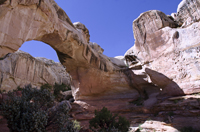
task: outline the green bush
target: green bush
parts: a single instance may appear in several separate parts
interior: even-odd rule
[[[48,84],[45,84],[40,87],[42,91],[43,90],[46,89],[50,91],[52,90],[52,85],[51,85],[47,83]]]
[[[40,90],[33,88],[29,85],[22,90],[22,95],[21,97],[13,95],[15,94],[11,92],[8,93],[8,99],[3,102],[0,107],[1,112],[2,110],[2,114],[7,120],[8,128],[13,132],[26,132],[24,131],[33,132],[45,132],[49,129],[55,132],[59,131],[60,132],[76,132],[76,130],[74,127],[73,122],[69,120],[69,118],[68,114],[69,108],[68,104],[64,101],[55,105],[54,100],[54,96],[47,90],[46,89]]]
[[[100,111],[96,111],[95,109],[95,117],[89,121],[90,125],[90,129],[94,131],[103,132],[127,132],[129,129],[130,124],[128,120],[126,120],[126,118],[116,115],[118,114],[113,115],[107,108],[103,107],[104,108]]]
[[[63,92],[68,90],[66,87],[68,86],[62,83],[61,85],[56,83],[55,82],[54,89],[54,95],[56,95],[56,96],[60,94],[60,90],[61,91]]]
[[[62,83],[63,84],[59,84],[55,83],[55,85],[53,87],[54,91],[54,95],[56,99],[61,101],[62,99],[62,95],[60,94],[61,90],[62,92],[66,91],[71,90],[70,86],[68,86]]]
[[[59,92],[63,91],[62,92],[71,90],[71,89],[70,85],[62,84],[64,83],[60,84],[55,83],[55,85],[53,85],[53,86],[49,84],[45,84],[40,87],[41,90],[48,89],[46,90],[53,91],[53,95],[54,95],[56,100],[58,101],[62,101],[63,99],[63,97],[61,93]]]
[[[23,87],[22,89],[19,85],[17,88],[18,91],[22,91],[23,89]]]
[[[75,128],[78,130],[80,130],[81,129],[80,122],[79,122],[76,120],[73,121],[74,127]]]

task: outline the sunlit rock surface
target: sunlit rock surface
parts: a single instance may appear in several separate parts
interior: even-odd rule
[[[0,61],[0,87],[1,91],[7,91],[12,90],[10,91],[17,89],[17,87],[23,87],[26,85],[30,84],[34,87],[41,87],[39,86],[49,83],[47,84],[54,85],[55,83],[59,84],[63,83],[67,85],[71,85],[71,78],[69,74],[67,73],[65,68],[60,63],[56,63],[51,60],[50,60],[43,58],[35,58],[33,57],[29,54],[25,52],[20,51],[16,51],[18,52],[8,54],[6,57],[1,60]]]
[[[178,7],[178,12],[175,14],[177,18],[174,18],[167,16],[159,11],[149,11],[142,14],[133,22],[133,30],[135,38],[135,45],[127,51],[125,55],[128,60],[128,56],[134,56],[136,61],[142,66],[141,72],[146,73],[151,78],[147,79],[158,87],[163,88],[163,94],[172,95],[177,95],[190,94],[200,92],[200,80],[199,76],[200,72],[199,68],[200,58],[200,36],[199,38],[200,32],[198,19],[199,15],[199,0],[189,1],[183,0]],[[198,20],[190,22],[187,26],[183,23],[187,23],[191,17]],[[151,72],[147,68],[148,68],[156,72]],[[134,62],[129,59],[129,63]],[[165,78],[167,79],[162,79],[161,75]],[[131,64],[133,66],[137,64]]]

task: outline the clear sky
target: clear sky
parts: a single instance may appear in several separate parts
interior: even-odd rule
[[[118,56],[119,55],[123,55],[128,49],[134,45],[134,40],[132,28],[132,22],[142,13],[149,10],[159,10],[163,12],[168,15],[177,11],[178,4],[182,1],[180,0],[55,0],[58,5],[65,11],[73,23],[78,21],[82,23],[89,29],[90,35],[90,41],[95,42],[101,46],[104,50],[104,54],[110,57]],[[59,61],[55,51],[49,46],[41,42],[34,41],[30,41],[24,43],[20,49],[30,54],[35,57],[44,57],[53,60],[57,62]]]

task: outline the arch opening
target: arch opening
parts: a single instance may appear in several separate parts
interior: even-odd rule
[[[18,49],[21,50],[30,54],[31,56],[36,57],[43,57],[47,59],[53,60],[55,62],[60,62],[57,55],[56,51],[49,45],[41,41],[31,40],[32,41],[27,41],[23,43],[23,45]]]

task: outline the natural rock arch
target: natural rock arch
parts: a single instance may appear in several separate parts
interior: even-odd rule
[[[130,93],[130,89],[133,93],[134,97],[137,92],[133,89],[134,85],[127,75],[127,69],[125,75],[122,69],[126,69],[125,67],[121,67],[117,65],[107,57],[101,53],[104,51],[101,47],[94,43],[89,42],[90,38],[89,32],[87,28],[82,24],[78,22],[73,24],[64,11],[52,0],[33,0],[29,1],[23,0],[13,0],[11,1],[7,0],[2,2],[0,6],[0,51],[0,57],[4,57],[7,53],[11,53],[17,51],[21,45],[25,42],[30,40],[34,40],[41,41],[49,45],[56,51],[60,61],[67,69],[73,79],[73,94],[76,100],[85,98],[87,96],[97,94],[101,94],[107,91],[111,91],[115,93],[123,92],[124,93]],[[139,87],[137,90],[141,93],[143,92]]]

